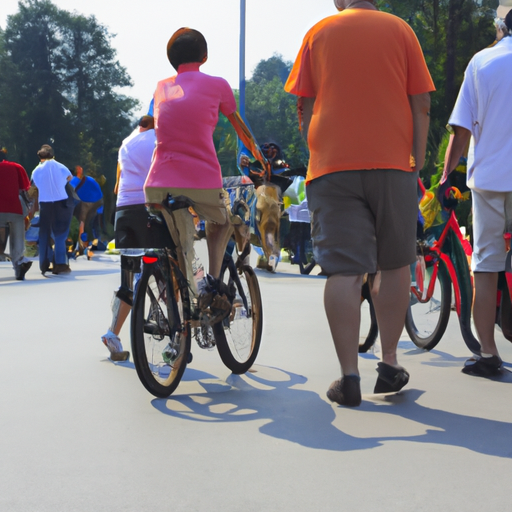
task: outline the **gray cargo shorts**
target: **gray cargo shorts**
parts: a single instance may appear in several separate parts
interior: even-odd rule
[[[419,173],[385,169],[342,171],[325,175],[311,181],[306,188],[308,205],[311,215],[313,246],[315,259],[326,275],[361,275],[367,273],[374,273],[378,270],[391,270],[412,264],[416,259],[416,237],[418,213],[417,179]]]

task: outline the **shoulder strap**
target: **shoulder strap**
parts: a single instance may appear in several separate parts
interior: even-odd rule
[[[75,192],[77,192],[82,186],[85,182],[87,177],[83,176],[80,181],[80,182],[75,188]]]

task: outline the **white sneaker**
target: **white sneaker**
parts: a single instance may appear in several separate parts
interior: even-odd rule
[[[108,330],[106,334],[101,337],[103,343],[110,351],[111,355],[110,357],[112,361],[126,361],[130,355],[128,351],[124,351],[119,337],[114,334],[111,330]]]

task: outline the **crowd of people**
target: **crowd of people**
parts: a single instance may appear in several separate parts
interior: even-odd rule
[[[339,13],[318,22],[306,35],[284,89],[297,96],[300,127],[310,152],[306,186],[315,260],[327,277],[323,301],[342,375],[327,390],[328,399],[341,405],[358,406],[361,402],[358,350],[361,286],[368,275],[378,322],[382,347],[382,361],[378,363],[374,393],[398,392],[409,382],[410,374],[397,360],[397,348],[410,298],[410,265],[416,261],[417,177],[424,165],[430,114],[430,95],[435,89],[417,38],[410,26],[398,17],[379,11],[374,0],[333,0]],[[193,199],[196,213],[205,220],[210,270],[203,287],[197,290],[200,306],[208,308],[220,297],[229,302],[229,290],[223,290],[219,277],[222,259],[232,229],[224,199],[221,170],[211,138],[220,112],[229,119],[243,143],[263,165],[267,164],[239,115],[231,88],[224,79],[201,73],[200,67],[208,58],[207,42],[200,32],[184,27],[173,34],[167,45],[167,56],[177,74],[158,83],[153,98],[153,115],[143,116],[134,132],[121,144],[116,187],[115,242],[121,253],[121,286],[114,296],[112,324],[102,339],[114,360],[126,360],[130,354],[124,350],[118,335],[132,305],[134,278],[140,270],[140,249],[152,246],[152,231],[148,229],[146,203],[161,203],[169,194]],[[446,156],[444,178],[455,168],[471,138],[475,149],[468,170],[468,185],[473,193],[475,302],[474,320],[483,352],[467,361],[462,371],[484,377],[498,373],[503,365],[494,340],[495,299],[498,273],[505,270],[504,233],[512,216],[512,174],[509,154],[512,147],[512,10],[502,19],[496,19],[497,44],[476,54],[468,66],[460,93],[449,122],[454,130]],[[41,272],[69,273],[65,243],[75,205],[70,185],[81,199],[79,236],[102,204],[101,191],[76,166],[76,177],[55,159],[52,147],[45,145],[37,152],[41,162],[30,177],[39,194],[39,263]],[[23,168],[0,155],[0,179],[9,186],[0,187],[0,224],[10,224],[11,253],[16,279],[23,279],[31,264],[23,254],[23,213],[18,194],[26,192],[31,184]],[[178,209],[178,247],[188,265],[193,257],[190,212]]]

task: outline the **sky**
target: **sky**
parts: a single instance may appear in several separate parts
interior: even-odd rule
[[[137,114],[145,114],[157,81],[175,74],[166,57],[166,43],[174,31],[185,26],[197,29],[205,35],[209,49],[209,61],[201,68],[205,73],[224,77],[234,89],[239,89],[240,0],[139,0],[126,0],[122,2],[111,0],[52,0],[59,8],[88,16],[93,15],[116,36],[112,41],[120,64],[126,68],[134,83],[133,87],[120,91],[141,101],[141,110]],[[282,55],[285,60],[294,61],[303,38],[308,29],[319,20],[337,12],[332,0],[246,0],[246,78],[250,78],[253,70],[260,60],[269,58],[276,53]],[[8,15],[18,12],[18,0],[1,0],[0,27],[5,28]]]

